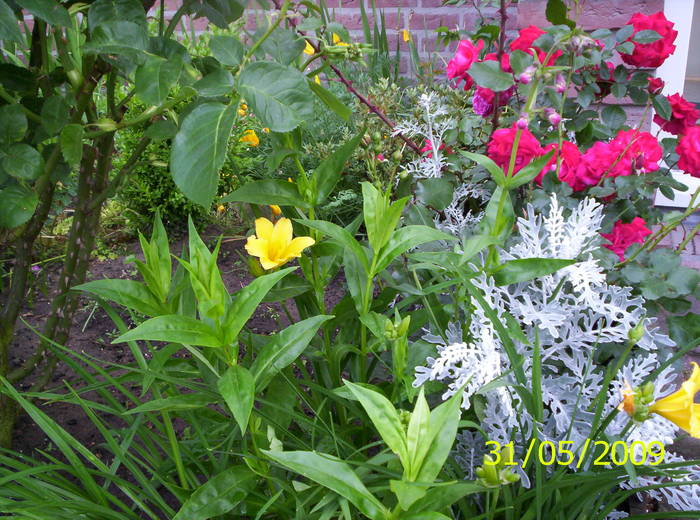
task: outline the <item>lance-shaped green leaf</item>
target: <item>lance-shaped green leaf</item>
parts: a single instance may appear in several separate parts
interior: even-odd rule
[[[362,137],[361,132],[336,150],[316,167],[312,174],[312,182],[316,185],[315,204],[316,206],[323,204],[334,188],[341,176],[345,164],[350,158],[354,152]]]
[[[335,492],[348,500],[362,513],[369,518],[378,520],[388,517],[389,512],[365,486],[348,464],[341,460],[330,455],[307,451],[299,451],[277,452],[263,450],[264,454],[279,464],[297,473],[302,475]]]
[[[433,486],[425,496],[412,505],[409,511],[410,513],[421,514],[426,511],[437,511],[445,509],[465,496],[476,493],[485,491],[487,489],[473,482],[447,482]]]
[[[242,434],[245,434],[249,418],[253,407],[255,392],[255,385],[253,377],[249,371],[244,367],[240,365],[232,365],[220,378],[217,383],[219,391],[227,404],[240,428]]]
[[[418,472],[416,480],[420,482],[433,482],[440,472],[453,447],[461,415],[462,391],[460,390],[453,395],[450,399],[431,411],[427,437],[424,441],[429,447]]]
[[[342,227],[328,221],[314,220],[297,220],[302,224],[313,229],[315,229],[337,241],[350,251],[357,259],[368,274],[370,270],[369,262],[366,254],[362,247],[349,231]]]
[[[34,16],[46,22],[51,25],[67,27],[71,26],[71,18],[67,9],[58,2],[54,0],[14,0],[18,5],[28,11]]]
[[[20,31],[17,18],[11,8],[2,0],[0,0],[0,40],[7,42],[15,42],[21,44],[22,42],[22,35]]]
[[[352,114],[352,111],[339,99],[330,91],[309,78],[307,78],[308,86],[312,91],[328,108],[334,112],[345,121],[349,121]]]
[[[272,62],[257,61],[244,68],[239,77],[238,88],[241,94],[247,101],[263,124],[274,132],[289,132],[313,116],[313,96],[307,84],[306,77],[297,69]]]
[[[88,282],[77,286],[73,288],[75,290],[84,291],[97,296],[106,300],[112,301],[127,308],[131,309],[148,316],[157,316],[162,313],[163,309],[161,304],[151,291],[147,288],[145,284],[132,280],[116,279],[102,279]]]
[[[407,448],[406,433],[397,411],[389,400],[380,393],[344,380],[345,385],[350,388],[354,396],[358,399],[385,443],[400,459],[405,469],[410,467],[410,455]]]
[[[506,177],[503,169],[499,166],[490,158],[484,155],[466,151],[460,151],[460,153],[469,159],[484,167],[489,173],[496,184],[501,187],[505,186],[506,182]]]
[[[226,312],[223,325],[224,333],[224,339],[226,344],[232,344],[236,339],[240,331],[252,315],[259,304],[275,284],[281,279],[297,268],[289,267],[279,271],[258,277],[248,285],[240,290],[235,296]]]
[[[62,154],[66,162],[74,168],[78,167],[81,161],[83,152],[83,139],[84,131],[82,125],[76,124],[69,124],[64,127],[61,132],[59,138],[59,142]]]
[[[207,406],[220,400],[216,394],[210,393],[198,393],[186,394],[159,399],[153,399],[124,412],[125,415],[152,412],[167,412],[198,409]]]
[[[310,207],[299,194],[296,184],[277,179],[265,179],[247,182],[238,189],[221,199],[221,202],[244,202],[263,205],[272,204],[283,206],[291,206],[306,209]]]
[[[235,466],[227,469],[211,478],[195,490],[173,518],[173,520],[206,520],[223,515],[233,510],[247,495],[255,485],[256,475],[245,466]]]
[[[120,343],[137,340],[158,341],[170,342],[208,347],[222,347],[222,339],[218,337],[216,331],[206,324],[196,319],[180,315],[165,315],[150,319],[115,339],[112,343]]]
[[[507,285],[526,281],[543,276],[551,274],[563,268],[576,263],[576,260],[568,259],[538,258],[527,258],[510,260],[501,265],[493,274],[494,279],[497,285]]]
[[[407,196],[394,202],[390,202],[388,193],[383,193],[368,182],[362,182],[363,206],[363,215],[369,241],[373,251],[377,254],[386,244],[390,238],[398,223],[405,205],[408,200]]]
[[[412,225],[403,227],[395,231],[391,236],[389,240],[380,253],[375,270],[375,274],[380,272],[385,268],[397,257],[412,248],[422,244],[438,240],[451,241],[456,240],[456,237],[427,226],[419,225]]]
[[[334,316],[319,315],[294,324],[279,332],[272,337],[268,344],[262,347],[250,369],[254,377],[257,391],[262,391],[267,385],[275,374],[293,362],[306,348],[322,324]]]
[[[218,187],[218,172],[225,160],[228,141],[236,114],[234,107],[218,103],[206,103],[198,106],[186,116],[173,142],[170,160],[170,168],[176,184],[188,198],[205,207],[210,207]]]
[[[555,151],[551,150],[544,155],[535,159],[515,174],[509,177],[506,185],[508,190],[512,190],[533,180],[542,170],[552,157]]]

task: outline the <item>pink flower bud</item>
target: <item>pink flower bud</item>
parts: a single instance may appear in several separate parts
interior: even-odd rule
[[[378,153],[380,154],[377,154],[376,159],[381,162],[385,161],[385,158],[382,153]]]
[[[528,119],[526,114],[522,114],[516,123],[516,127],[521,130],[524,130],[528,128]]]
[[[532,79],[536,70],[534,66],[529,66],[518,76],[518,81],[523,84],[528,84]]]
[[[561,115],[556,112],[557,111],[553,111],[548,115],[548,119],[551,124],[556,127],[560,124],[561,120]]]
[[[565,92],[566,90],[566,81],[563,75],[561,74],[557,74],[555,82],[555,91],[560,94]]]

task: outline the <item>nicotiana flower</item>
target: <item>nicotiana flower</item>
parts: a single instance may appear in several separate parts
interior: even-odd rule
[[[293,238],[292,222],[286,218],[281,218],[274,224],[268,219],[262,217],[255,220],[256,235],[248,238],[245,247],[246,251],[252,256],[258,257],[262,266],[266,271],[283,265],[294,258],[300,257],[303,249],[311,246],[316,242],[310,237],[305,236]]]

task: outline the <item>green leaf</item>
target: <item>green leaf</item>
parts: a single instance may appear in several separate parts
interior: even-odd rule
[[[222,198],[219,202],[244,202],[263,205],[274,204],[282,206],[292,206],[307,209],[310,207],[301,197],[295,183],[276,179],[264,179],[247,182],[237,190]]]
[[[272,288],[262,300],[264,302],[277,302],[286,300],[304,294],[314,287],[304,278],[297,276],[290,276],[283,279]]]
[[[547,0],[546,8],[545,11],[546,19],[554,25],[566,25],[573,29],[576,24],[568,18],[568,12],[567,7],[563,0]]]
[[[500,64],[494,60],[488,60],[486,61],[473,63],[469,70],[469,74],[474,80],[478,86],[485,87],[497,92],[506,90],[513,85],[513,79],[512,75],[501,70]]]
[[[41,110],[41,120],[42,125],[46,130],[50,136],[57,135],[68,122],[70,115],[70,106],[62,96],[54,95],[45,100]]]
[[[147,25],[146,13],[142,4],[139,0],[96,0],[90,4],[88,12],[88,28],[91,33],[98,27],[106,23],[122,21],[130,22],[141,26],[145,28]]]
[[[463,264],[484,249],[495,244],[499,241],[494,237],[489,235],[479,234],[470,237],[464,241],[462,249],[464,253],[460,256],[460,263]]]
[[[533,180],[542,170],[552,157],[555,151],[551,150],[546,154],[534,159],[527,165],[520,170],[514,175],[508,178],[506,185],[508,190],[512,190]]]
[[[207,208],[210,206],[218,188],[218,172],[225,159],[228,145],[228,141],[236,114],[234,107],[218,103],[206,103],[198,106],[186,116],[173,142],[170,160],[170,167],[175,183],[189,199]]]
[[[148,45],[148,34],[146,28],[142,25],[126,21],[114,21],[98,25],[93,32],[91,40],[86,43],[83,50],[87,54],[106,54],[125,55],[128,59],[132,59],[136,54],[147,49]]]
[[[242,44],[238,39],[232,36],[218,35],[213,35],[210,40],[211,51],[214,57],[222,64],[227,66],[236,67],[240,64],[245,52],[244,46]]]
[[[672,116],[672,110],[670,104],[667,97],[663,95],[654,96],[652,103],[655,111],[661,118],[666,120],[670,120]]]
[[[293,362],[306,348],[315,335],[321,325],[332,318],[333,316],[319,315],[296,323],[279,332],[262,348],[250,369],[254,377],[257,390],[262,391],[267,385],[275,374]]]
[[[163,310],[159,301],[147,287],[145,284],[133,280],[117,279],[104,279],[92,281],[76,286],[71,289],[75,290],[84,291],[127,308],[149,316],[157,316],[161,314]]]
[[[218,389],[231,411],[241,430],[241,434],[244,435],[247,428],[248,421],[254,404],[255,389],[255,385],[253,377],[249,371],[243,366],[237,364],[230,367],[221,377],[217,383]]]
[[[485,155],[464,151],[459,151],[462,155],[484,167],[489,173],[496,184],[501,187],[504,187],[506,183],[506,178],[505,173],[501,167],[497,165],[494,161]]]
[[[388,242],[382,250],[378,258],[374,274],[380,273],[385,268],[397,257],[413,247],[426,243],[439,240],[448,241],[453,241],[457,239],[454,236],[427,226],[419,225],[409,225],[394,231]]]
[[[362,513],[371,519],[379,520],[388,517],[389,511],[374,497],[347,463],[330,455],[307,451],[299,451],[277,452],[263,450],[264,454],[279,464],[297,473],[302,475],[335,492],[348,500]]]
[[[420,391],[415,403],[407,429],[406,437],[407,441],[407,449],[410,459],[410,466],[406,472],[410,481],[414,481],[417,477],[430,446],[430,410],[424,395],[425,387],[421,387]],[[402,505],[403,509],[408,509],[409,505]]]
[[[7,228],[14,228],[23,224],[30,219],[38,203],[38,198],[36,194],[32,189],[19,185],[12,185],[0,191],[0,226]]]
[[[307,83],[312,92],[330,109],[345,121],[349,121],[352,114],[351,109],[330,91],[312,80],[307,78]]]
[[[505,237],[510,233],[515,217],[512,201],[509,192],[498,186],[494,191],[489,202],[486,207],[483,217],[480,224],[482,230],[494,237],[500,239]],[[500,204],[501,197],[506,198],[501,212],[500,210]]]
[[[11,8],[2,0],[0,0],[0,40],[7,42],[15,42],[19,44],[23,44],[23,39],[19,27],[17,18]]]
[[[265,39],[261,45],[262,50],[273,58],[275,61],[284,65],[289,65],[301,54],[305,47],[305,40],[291,30],[280,27],[278,27]],[[259,28],[260,37],[265,28]]]
[[[175,84],[179,77],[182,67],[182,62],[177,60],[170,60],[154,55],[150,55],[143,64],[136,69],[135,76],[135,88],[136,94],[146,105],[156,106],[160,105],[167,97],[171,88]]]
[[[576,260],[568,259],[538,258],[527,258],[525,259],[517,259],[508,261],[501,265],[493,274],[494,279],[497,285],[508,285],[525,281],[551,274],[563,268],[576,263]]]
[[[67,10],[57,0],[14,0],[17,4],[28,11],[34,16],[43,20],[51,25],[58,26],[69,27],[72,25],[71,18]]]
[[[213,24],[222,29],[228,29],[230,24],[240,18],[244,10],[243,4],[235,0],[207,0],[200,3],[196,10],[197,17],[205,17]]]
[[[405,430],[397,411],[391,402],[383,395],[377,391],[344,380],[345,386],[349,387],[353,394],[361,404],[385,443],[393,453],[397,455],[405,468],[410,468],[410,462],[412,454],[408,452]]]
[[[700,316],[695,313],[691,312],[683,316],[668,316],[669,335],[677,345],[693,345],[700,341]]]
[[[255,485],[256,475],[245,466],[236,466],[224,470],[208,480],[195,490],[173,518],[173,520],[206,520],[223,515],[231,511],[245,498]]]
[[[509,62],[515,74],[519,74],[523,72],[526,68],[534,63],[534,58],[529,54],[523,51],[519,50],[515,50],[511,52]]]
[[[451,204],[454,193],[454,187],[451,181],[446,178],[428,178],[417,181],[416,196],[420,201],[436,210],[441,211]]]
[[[59,139],[62,154],[67,163],[71,165],[73,168],[77,168],[82,160],[83,148],[83,139],[84,131],[82,126],[78,124],[68,124],[62,130]]]
[[[289,267],[279,271],[261,276],[256,279],[238,292],[227,311],[224,319],[225,343],[228,344],[235,342],[240,331],[255,311],[257,307],[273,286],[281,279],[297,268]]]
[[[341,176],[345,163],[351,158],[361,139],[363,133],[358,133],[356,136],[341,146],[319,164],[312,173],[312,181],[316,186],[316,192],[315,205],[319,205],[323,204],[334,188]]]
[[[444,464],[452,449],[456,435],[461,415],[462,392],[458,391],[448,400],[433,410],[430,415],[430,424],[428,434],[424,441],[429,446],[416,480],[420,482],[433,482],[442,469]]]
[[[40,153],[33,147],[23,143],[10,145],[5,151],[6,155],[2,159],[2,167],[7,174],[18,179],[30,180],[34,180],[40,176],[44,169],[44,161]]]
[[[287,132],[292,130],[308,119],[313,118],[314,108],[312,95],[307,83],[306,77],[297,69],[271,62],[257,61],[244,68],[239,77],[238,86],[240,93],[244,97],[264,126],[276,132]]]
[[[193,86],[198,92],[201,97],[216,97],[226,95],[230,93],[234,86],[234,78],[228,70],[221,68],[213,71],[206,75],[194,84]]]
[[[410,481],[396,480],[392,479],[390,482],[390,488],[397,498],[401,509],[405,511],[409,509],[414,502],[425,496],[430,486],[429,484],[420,484]],[[418,517],[426,520],[430,517],[426,514],[422,514]],[[401,514],[401,518],[406,518],[406,515]]]
[[[642,44],[652,43],[660,39],[661,39],[661,35],[656,31],[646,29],[648,30],[641,30],[635,33],[632,38],[632,41]]]
[[[297,220],[302,224],[313,229],[315,229],[337,241],[351,252],[358,260],[366,273],[369,273],[370,268],[368,259],[362,247],[349,231],[331,222],[319,220]]]
[[[368,182],[362,182],[363,206],[363,215],[369,243],[376,255],[386,245],[398,224],[404,207],[409,197],[403,198],[391,203],[389,193],[383,193]]]
[[[165,315],[150,319],[115,339],[112,343],[120,343],[139,340],[171,342],[208,347],[219,347],[223,345],[221,340],[210,326],[196,319],[187,316],[177,315]]]
[[[176,135],[178,128],[171,120],[158,120],[148,126],[144,134],[147,137],[155,141],[171,139]]]
[[[612,130],[616,130],[622,127],[627,120],[627,115],[624,109],[618,105],[609,105],[602,109],[601,117],[604,124]]]
[[[479,492],[483,492],[485,488],[473,482],[451,482],[432,487],[425,497],[414,504],[410,511],[412,513],[418,513],[424,511],[433,511],[445,509],[465,496]]]
[[[154,399],[123,412],[126,415],[153,412],[167,412],[187,410],[193,410],[205,407],[217,401],[217,395],[210,393],[198,393],[186,394],[159,399]]]
[[[634,25],[625,25],[618,30],[615,34],[616,39],[618,42],[622,42],[626,40],[632,36],[634,29]]]
[[[20,104],[15,104],[0,106],[0,143],[12,143],[22,140],[28,128],[28,122]]]

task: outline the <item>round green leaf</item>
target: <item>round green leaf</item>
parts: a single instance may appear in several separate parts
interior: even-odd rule
[[[469,74],[479,86],[488,88],[494,91],[505,91],[513,85],[513,79],[512,75],[502,71],[499,63],[493,60],[490,60],[482,62],[474,63],[469,70]]]
[[[147,22],[143,6],[139,0],[97,0],[90,5],[88,12],[88,27],[91,33],[100,25],[108,22],[123,21],[131,22],[146,27]]]
[[[235,108],[219,103],[206,103],[198,106],[186,116],[173,142],[170,160],[170,166],[174,181],[186,196],[195,202],[206,207],[210,206],[215,195],[218,185],[218,172],[225,158],[228,141],[236,114]]]
[[[221,64],[234,67],[239,65],[244,55],[244,48],[240,41],[236,38],[231,36],[217,35],[211,37],[210,44],[211,50],[213,55]]]
[[[436,210],[440,211],[446,208],[452,201],[454,191],[454,187],[448,179],[444,178],[433,178],[431,179],[422,179],[417,184],[417,196],[419,200],[425,204],[430,206]]]
[[[313,97],[304,75],[296,69],[273,62],[258,61],[251,64],[242,71],[239,78],[239,91],[253,109],[256,115],[265,126],[276,132],[288,132],[300,125],[303,121],[312,117],[314,108]]]
[[[0,143],[11,143],[21,140],[26,132],[28,127],[27,119],[20,105],[5,105],[0,108]]]
[[[83,146],[83,137],[84,131],[82,126],[78,124],[69,124],[62,129],[59,139],[59,142],[63,156],[67,163],[76,168],[79,164],[82,158]]]
[[[36,193],[32,190],[26,187],[17,184],[8,187],[0,191],[0,226],[7,228],[14,228],[23,224],[30,219],[36,207],[38,200]]]
[[[625,110],[618,105],[610,105],[603,108],[601,116],[603,122],[612,130],[617,130],[625,124],[627,117]]]
[[[71,25],[71,18],[67,10],[58,2],[54,0],[15,0],[20,6],[30,12],[34,16],[43,20],[51,25],[67,27]]]
[[[13,42],[22,43],[22,35],[20,31],[17,18],[11,8],[2,0],[0,0],[0,40],[8,42]]]
[[[37,178],[41,173],[43,169],[44,163],[42,156],[35,148],[23,143],[11,145],[6,151],[6,155],[2,158],[2,167],[6,173],[18,179],[33,180]]]
[[[63,127],[67,124],[70,114],[70,107],[66,101],[62,96],[52,96],[45,100],[41,110],[41,114],[42,124],[48,134],[52,136],[59,133]]]
[[[213,97],[222,96],[230,93],[234,85],[234,79],[230,72],[225,69],[218,69],[208,74],[194,84],[193,86],[202,97]]]
[[[158,56],[149,56],[145,63],[137,68],[135,73],[136,93],[140,99],[149,105],[158,106],[166,99],[171,88],[179,77],[183,62],[175,60],[167,60]]]

